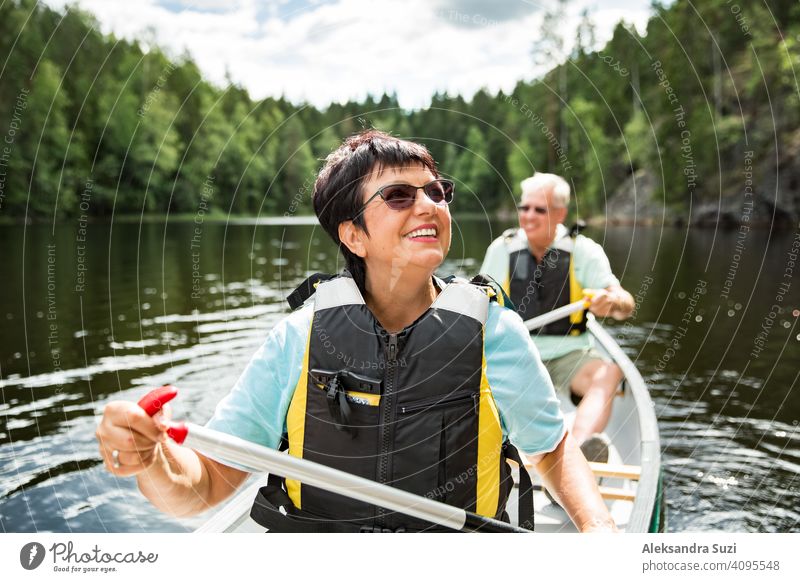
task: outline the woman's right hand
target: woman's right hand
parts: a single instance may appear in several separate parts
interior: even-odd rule
[[[112,474],[123,477],[136,475],[148,469],[158,457],[161,446],[167,439],[167,422],[171,416],[168,404],[151,418],[137,403],[126,401],[112,401],[106,405],[101,421],[96,431],[100,451],[106,467]],[[118,451],[115,459],[114,451]]]

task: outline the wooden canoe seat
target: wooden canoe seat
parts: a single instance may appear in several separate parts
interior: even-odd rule
[[[612,487],[600,486],[598,487],[598,488],[603,499],[629,501],[633,502],[635,498],[635,491]]]
[[[638,481],[641,475],[641,467],[633,465],[615,464],[592,462],[588,462],[590,467],[596,477],[607,477],[634,480]],[[530,471],[535,467],[531,464],[525,462],[525,468]],[[514,461],[508,460],[508,463],[513,467],[518,467]]]
[[[641,467],[633,465],[615,464],[593,462],[589,462],[589,465],[594,474],[599,477],[608,477],[633,480],[638,481],[641,475]]]

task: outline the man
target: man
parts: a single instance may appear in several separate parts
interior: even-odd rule
[[[507,231],[490,245],[480,271],[491,276],[503,286],[523,319],[527,320],[587,296],[592,300],[588,310],[600,317],[627,318],[636,306],[632,296],[622,288],[611,270],[607,257],[599,245],[582,235],[572,235],[563,224],[567,216],[570,194],[569,184],[561,177],[551,174],[538,173],[521,182],[522,191],[521,202],[518,207],[520,228]],[[601,434],[608,422],[616,389],[623,376],[619,367],[606,359],[592,347],[591,338],[585,331],[585,311],[579,312],[533,332],[533,339],[550,374],[557,391],[570,392],[573,401],[579,400],[572,433],[588,460],[604,462],[608,459],[608,438]]]

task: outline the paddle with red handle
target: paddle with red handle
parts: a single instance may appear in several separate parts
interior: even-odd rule
[[[165,385],[151,391],[138,401],[138,405],[151,417],[163,408],[164,405],[176,397],[178,393],[177,388],[171,385]],[[167,435],[179,444],[183,444],[186,438],[188,429],[184,423],[170,423],[171,426],[167,429]]]
[[[303,459],[294,457],[221,432],[190,423],[170,423],[167,433],[175,442],[198,450],[215,458],[236,464],[256,472],[267,472],[346,496],[364,502],[382,507],[460,531],[530,533],[530,531],[490,518],[482,516],[439,502]],[[174,386],[166,385],[152,391],[137,403],[151,417],[178,394]]]

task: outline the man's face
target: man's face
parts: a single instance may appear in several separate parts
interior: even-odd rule
[[[532,246],[540,248],[546,248],[554,241],[557,225],[566,220],[567,209],[563,207],[557,207],[553,201],[552,190],[548,188],[541,188],[533,191],[527,191],[522,196],[519,213],[519,223]]]

